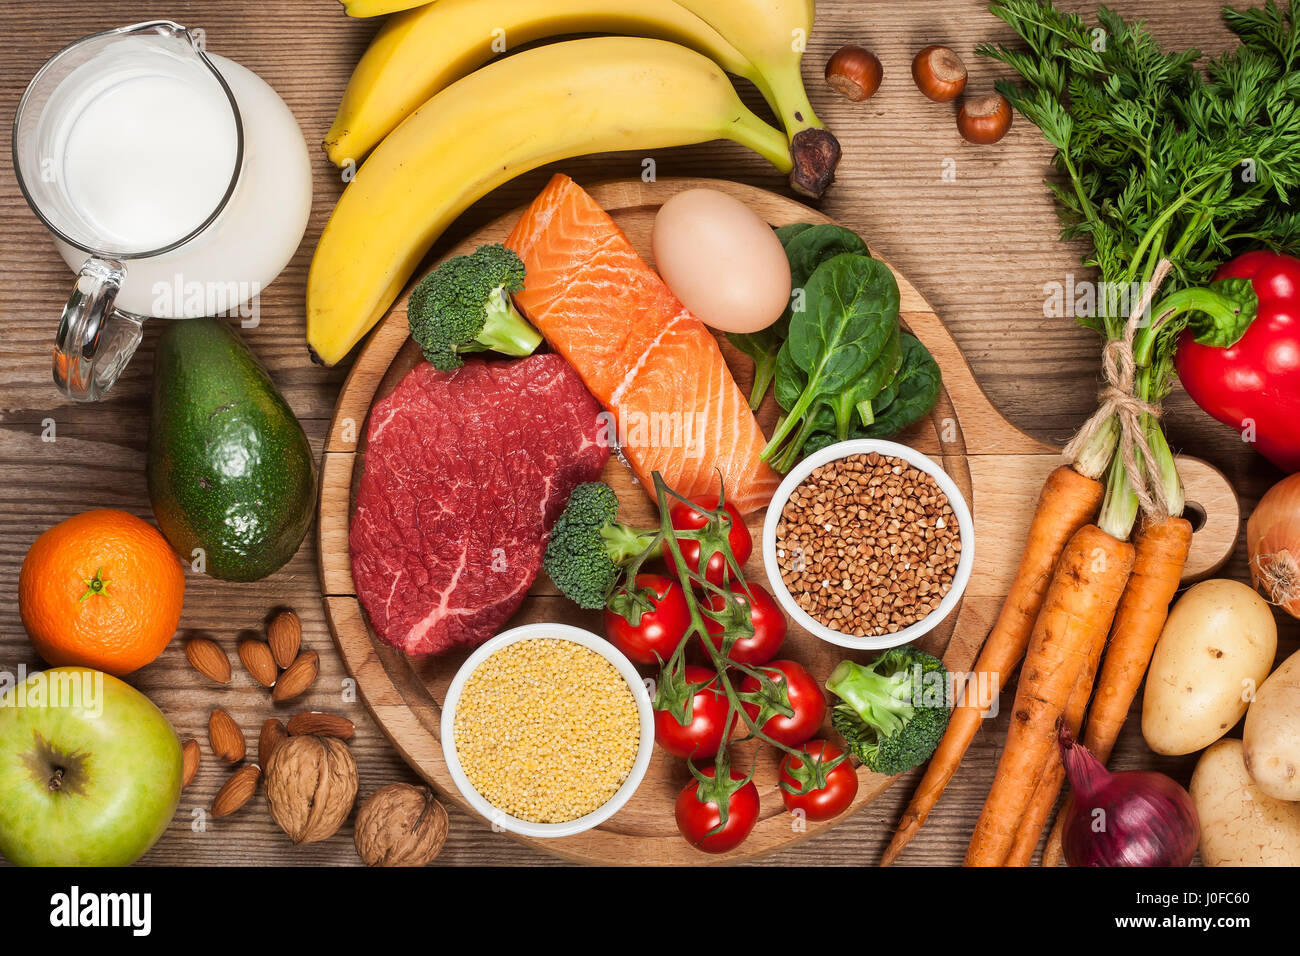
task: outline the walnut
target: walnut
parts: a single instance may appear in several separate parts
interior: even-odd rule
[[[365,801],[358,812],[354,828],[355,846],[360,857],[368,866],[424,866],[438,855],[446,840],[448,829],[448,814],[428,788],[403,784],[390,784],[378,790]]]
[[[341,739],[310,735],[286,738],[273,752],[266,768],[265,790],[272,817],[296,844],[319,842],[332,836],[346,819],[354,803],[358,785],[356,766],[348,747]]]

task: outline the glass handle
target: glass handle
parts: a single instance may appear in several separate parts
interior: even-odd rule
[[[98,401],[109,390],[137,348],[142,338],[142,318],[115,310],[114,303],[126,273],[122,263],[111,260],[91,258],[82,266],[72,293],[63,311],[53,356],[53,375],[56,385],[70,398],[83,402]]]

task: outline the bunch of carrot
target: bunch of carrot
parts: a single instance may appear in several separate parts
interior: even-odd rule
[[[1103,763],[1107,762],[1153,655],[1155,644],[1162,632],[1188,556],[1193,532],[1190,522],[1179,516],[1141,526],[1134,540],[1136,554],[1133,570],[1112,626],[1112,635],[1082,738],[1086,747]],[[1043,796],[1035,795],[1034,818],[1026,820],[1022,845],[1007,861],[1008,865],[1028,865],[1044,823],[1065,777],[1058,750],[1054,752],[1053,783],[1039,785]],[[1058,866],[1062,857],[1062,833],[1066,812],[1060,812],[1043,853],[1043,866]],[[1066,722],[1078,737],[1087,693],[1082,678],[1066,710]],[[1089,690],[1097,663],[1086,680]]]
[[[989,676],[989,685],[996,691],[1020,663],[1025,654],[1058,559],[1069,541],[1094,517],[1102,500],[1103,486],[1095,477],[1086,476],[1068,466],[1058,467],[1046,480],[1031,524],[1028,539],[1014,582],[974,667],[975,673]],[[882,860],[882,867],[891,864],[927,819],[957,769],[984,718],[987,705],[976,696],[978,681],[970,680],[954,708],[945,732]]]
[[[1062,719],[1078,734],[1090,699],[1094,704],[1084,740],[1101,759],[1107,759],[1143,678],[1179,582],[1192,537],[1191,525],[1180,516],[1142,525],[1132,544],[1092,523],[1105,490],[1102,482],[1065,465],[1050,474],[1040,497],[1016,579],[974,668],[998,687],[1021,665],[1010,729],[991,791],[975,828],[965,861],[969,865],[1028,865],[1065,779],[1055,741]],[[889,865],[921,827],[951,779],[984,718],[986,705],[975,697],[976,680],[969,682],[881,864]],[[1093,693],[1100,664],[1100,682]]]
[[[1100,669],[1100,686],[1085,738],[1104,761],[1109,755],[1148,666],[1186,562],[1192,538],[1191,524],[1180,516],[1184,492],[1158,427],[1158,410],[1135,393],[1134,345],[1140,328],[1149,328],[1147,308],[1171,266],[1162,259],[1119,335],[1108,342],[1103,363],[1108,385],[1098,410],[1066,449],[1068,464],[1052,472],[1041,494],[1015,581],[974,668],[996,689],[1019,664],[1020,674],[1007,741],[988,797],[975,827],[964,862],[972,866],[1029,865],[1065,777],[1056,743],[1062,722],[1080,734]],[[971,681],[881,863],[890,864],[927,818],[971,742],[985,714],[972,692],[981,682]],[[1164,302],[1156,309],[1156,324],[1166,320],[1169,311]],[[1134,533],[1139,502],[1145,518]],[[1059,858],[1059,849],[1051,849],[1047,859]]]
[[[1075,735],[1081,732],[1100,668],[1100,684],[1085,738],[1102,760],[1107,759],[1145,674],[1185,566],[1192,538],[1191,524],[1179,516],[1184,498],[1171,455],[1158,455],[1151,447],[1159,439],[1158,410],[1135,395],[1134,343],[1156,290],[1169,272],[1169,262],[1162,259],[1120,334],[1106,345],[1104,367],[1108,384],[1099,409],[1066,449],[1068,464],[1052,472],[1041,494],[1015,581],[974,668],[990,679],[983,686],[1000,687],[1019,664],[1020,674],[1006,744],[988,797],[972,834],[965,861],[970,866],[1029,865],[1066,776],[1056,744],[1063,721]],[[970,744],[985,714],[971,692],[981,682],[971,681],[881,863],[890,864],[926,819]],[[1164,321],[1168,311],[1162,302],[1155,321]],[[1145,518],[1134,532],[1139,502]]]

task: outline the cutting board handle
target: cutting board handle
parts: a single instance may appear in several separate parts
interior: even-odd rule
[[[1182,578],[1183,586],[1202,580],[1221,570],[1231,557],[1236,547],[1241,521],[1240,505],[1233,487],[1224,474],[1212,465],[1198,458],[1180,456],[1175,460],[1184,485],[1187,504],[1183,514],[1194,527],[1192,544]]]

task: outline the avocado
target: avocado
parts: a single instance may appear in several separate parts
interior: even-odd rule
[[[231,581],[258,581],[280,568],[296,553],[311,523],[317,495],[317,476],[314,457],[302,427],[263,366],[226,320],[188,319],[169,322],[158,343],[155,355],[147,472],[150,499],[159,528],[185,561],[194,561],[202,548],[203,570],[214,577]]]

